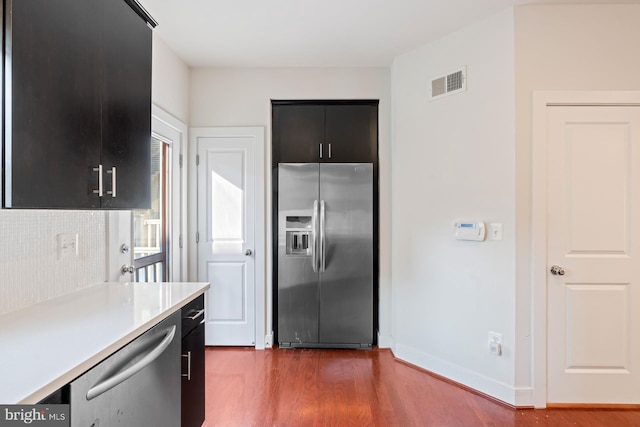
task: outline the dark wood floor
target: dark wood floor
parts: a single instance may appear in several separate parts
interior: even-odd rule
[[[514,410],[443,381],[420,370],[397,361],[389,350],[354,351],[348,350],[272,350],[256,351],[252,349],[211,347],[206,350],[206,427],[221,426],[229,427],[246,426],[403,426],[441,426],[445,427],[490,426],[640,426],[640,410],[604,410],[580,409]]]

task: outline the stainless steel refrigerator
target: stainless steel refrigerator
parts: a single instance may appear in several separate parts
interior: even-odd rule
[[[370,348],[373,340],[373,165],[369,163],[306,163],[302,164],[280,163],[278,173],[278,318],[277,337],[280,347]]]

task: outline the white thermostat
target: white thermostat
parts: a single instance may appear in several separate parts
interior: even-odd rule
[[[454,235],[457,240],[478,241],[483,241],[485,238],[485,224],[482,222],[471,222],[459,221],[455,223],[455,230]]]

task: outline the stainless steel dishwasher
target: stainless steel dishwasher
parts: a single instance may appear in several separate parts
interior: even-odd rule
[[[70,419],[72,427],[103,427],[119,425],[133,427],[175,427],[180,425],[181,353],[181,318],[179,310],[78,378],[70,383]]]

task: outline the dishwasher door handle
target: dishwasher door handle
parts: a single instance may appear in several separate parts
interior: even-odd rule
[[[174,338],[176,330],[176,326],[174,325],[167,330],[163,339],[155,348],[150,351],[140,360],[128,368],[99,382],[89,389],[86,396],[87,400],[91,400],[95,398],[128,379],[145,367],[150,364],[168,348]],[[140,355],[133,355],[132,360]]]

